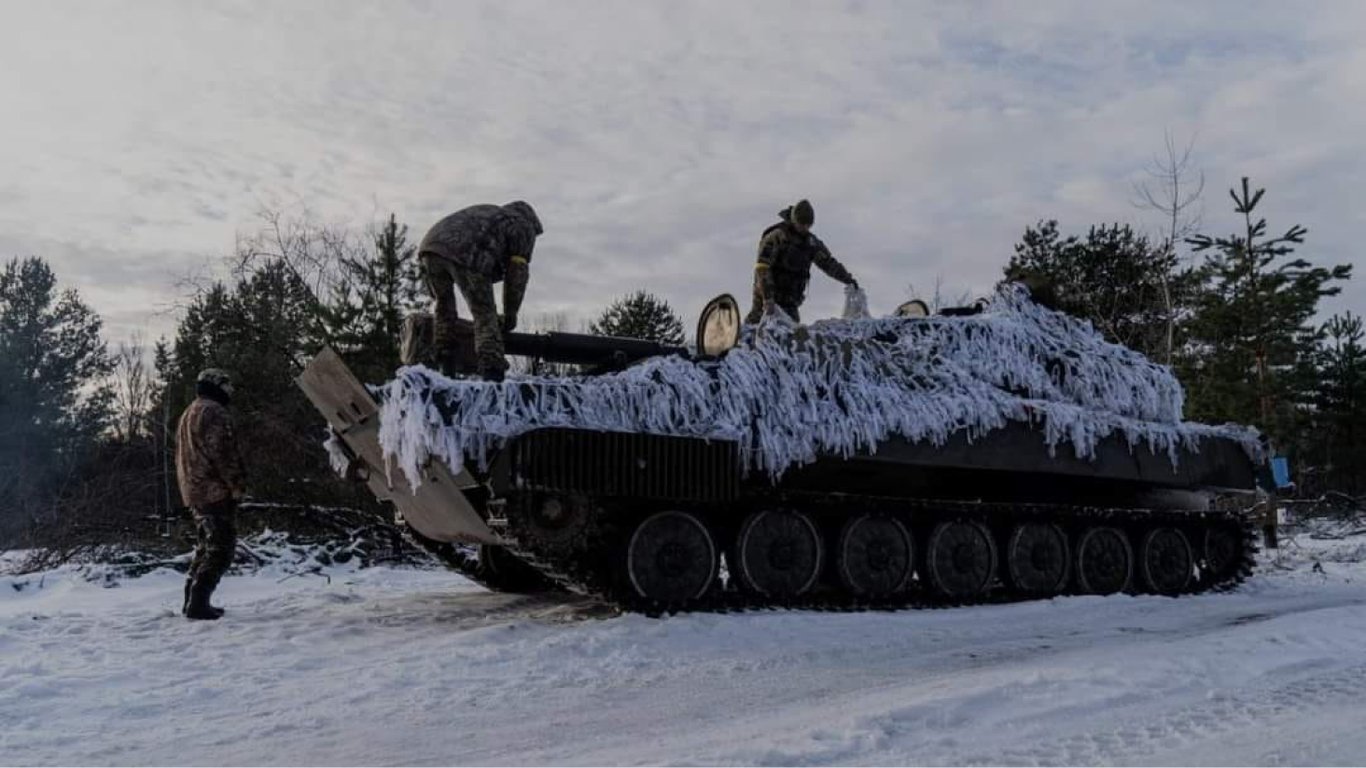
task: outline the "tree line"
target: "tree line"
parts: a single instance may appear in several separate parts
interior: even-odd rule
[[[1234,230],[1228,234],[1195,233],[1183,238],[1195,260],[1186,264],[1176,256],[1178,242],[1152,240],[1126,224],[1092,225],[1084,234],[1063,235],[1056,220],[1028,227],[1004,271],[1007,278],[1024,280],[1048,304],[1091,322],[1105,337],[1171,366],[1186,390],[1185,417],[1196,422],[1254,424],[1270,438],[1274,451],[1289,458],[1302,493],[1337,490],[1356,495],[1366,492],[1366,447],[1361,443],[1363,380],[1366,370],[1362,318],[1348,311],[1319,322],[1320,300],[1339,294],[1352,272],[1351,264],[1317,265],[1299,254],[1308,230],[1297,224],[1276,232],[1258,212],[1265,193],[1245,178],[1231,190]]]
[[[237,242],[229,277],[190,288],[173,337],[158,339],[148,351],[139,340],[110,350],[99,317],[72,289],[61,289],[51,268],[40,257],[14,258],[0,270],[0,548],[24,545],[90,546],[145,539],[180,507],[167,458],[179,414],[193,397],[195,376],[204,367],[228,368],[238,379],[234,408],[256,499],[289,505],[333,505],[379,511],[368,495],[334,478],[321,449],[323,423],[293,382],[308,359],[323,344],[332,346],[364,382],[384,382],[399,364],[400,331],[405,314],[427,308],[428,300],[409,230],[393,216],[364,231],[265,214],[257,231]],[[1351,273],[1350,265],[1317,265],[1299,254],[1308,232],[1298,225],[1273,231],[1259,213],[1264,193],[1245,180],[1231,191],[1234,215],[1231,234],[1180,232],[1174,222],[1165,238],[1153,239],[1124,223],[1100,224],[1069,235],[1053,220],[1027,227],[1002,273],[1005,279],[1025,281],[1039,300],[1089,321],[1108,338],[1171,366],[1186,388],[1188,420],[1253,424],[1268,434],[1278,452],[1290,457],[1303,491],[1366,492],[1363,399],[1366,382],[1366,329],[1360,316],[1347,312],[1319,321],[1319,301],[1338,293]],[[643,291],[613,301],[584,331],[683,344],[684,323],[666,302]],[[563,315],[532,321],[532,329],[568,330]],[[564,374],[531,362],[523,371]]]

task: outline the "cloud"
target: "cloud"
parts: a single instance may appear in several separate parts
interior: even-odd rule
[[[1025,225],[1055,217],[1069,230],[1117,219],[1158,226],[1129,204],[1131,185],[1168,130],[1197,135],[1197,161],[1208,176],[1204,223],[1219,233],[1236,226],[1222,191],[1245,173],[1269,190],[1264,205],[1273,227],[1299,222],[1311,229],[1305,254],[1323,262],[1353,262],[1364,214],[1352,195],[1366,165],[1366,8],[1358,4],[970,3],[928,7],[901,3],[470,3],[248,2],[217,7],[141,2],[6,4],[0,13],[0,198],[0,256],[37,253],[59,259],[59,274],[120,323],[163,324],[147,307],[175,300],[177,276],[232,248],[235,232],[252,229],[261,205],[298,200],[327,219],[371,220],[393,209],[416,233],[462,205],[525,198],[537,206],[548,229],[538,248],[528,310],[590,315],[614,296],[642,286],[665,296],[686,316],[721,290],[747,297],[755,242],[778,208],[801,196],[816,202],[819,232],[887,310],[903,299],[909,283],[986,291]],[[834,314],[840,303],[838,285],[815,278],[808,316]],[[1366,290],[1354,285],[1331,306],[1361,308]]]

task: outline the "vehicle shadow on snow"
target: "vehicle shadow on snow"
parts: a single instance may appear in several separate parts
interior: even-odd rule
[[[388,599],[377,599],[369,602],[366,621],[380,626],[447,625],[454,629],[472,629],[520,621],[528,621],[546,624],[559,624],[613,618],[621,615],[621,611],[614,606],[590,598],[559,593],[517,594],[478,591],[474,592],[424,592]]]

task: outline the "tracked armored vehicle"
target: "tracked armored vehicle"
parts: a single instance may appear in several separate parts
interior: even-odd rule
[[[333,463],[393,502],[406,525],[453,566],[497,589],[568,589],[646,612],[788,606],[836,609],[1006,601],[1076,593],[1138,592],[1177,595],[1229,587],[1250,572],[1254,550],[1252,520],[1266,500],[1261,445],[1252,429],[1182,423],[1182,390],[1168,369],[1104,340],[1087,324],[1033,304],[1021,288],[1009,286],[971,310],[940,316],[907,304],[893,317],[742,326],[734,300],[721,296],[704,311],[695,351],[575,334],[508,334],[508,350],[585,366],[586,375],[565,378],[513,377],[502,383],[446,378],[423,366],[405,367],[387,385],[365,389],[329,349],[316,356],[298,382],[331,424]]]

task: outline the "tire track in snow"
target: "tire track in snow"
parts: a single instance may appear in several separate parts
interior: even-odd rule
[[[892,684],[885,693],[862,692],[847,702],[852,719],[836,716],[778,738],[787,745],[778,749],[709,752],[700,762],[743,762],[768,765],[817,765],[869,761],[891,763],[1010,765],[1089,764],[1118,763],[1244,729],[1262,727],[1277,715],[1326,708],[1339,703],[1359,704],[1366,685],[1366,664],[1352,665],[1362,654],[1337,661],[1348,648],[1315,648],[1308,658],[1282,664],[1199,701],[1190,701],[1196,687],[1217,688],[1221,683],[1195,673],[1187,686],[1172,686],[1172,680],[1184,672],[1179,664],[1157,675],[1130,679],[1123,676],[1124,658],[1153,659],[1155,649],[1180,648],[1179,643],[1192,641],[1207,648],[1255,644],[1263,623],[1288,619],[1307,626],[1315,622],[1305,616],[1322,611],[1353,611],[1366,601],[1338,596],[1313,599],[1261,601],[1254,608],[1218,605],[1218,614],[1168,626],[1116,625],[1090,633],[1064,631],[1051,642],[998,650],[976,638],[967,638],[962,651],[913,670],[921,676],[908,684]],[[1110,717],[1088,733],[1052,737],[1070,723],[1082,728],[1099,712]],[[1095,672],[1077,673],[1058,666],[1090,663],[1108,669],[1109,678]],[[1167,714],[1153,714],[1153,706],[1174,695],[1181,706]],[[1277,632],[1262,641],[1295,643],[1294,628],[1290,637]],[[1028,746],[1013,748],[996,745],[1013,734]],[[1096,642],[1106,651],[1099,658],[1084,649]],[[1160,607],[1150,619],[1172,620]],[[1157,654],[1179,659],[1180,650]]]
[[[1028,748],[1006,750],[993,754],[971,754],[964,756],[962,763],[969,765],[1051,765],[1072,764],[1095,765],[1125,762],[1165,749],[1177,749],[1221,735],[1257,728],[1285,714],[1319,710],[1346,703],[1359,703],[1366,684],[1366,665],[1335,668],[1278,687],[1211,694],[1206,702],[1186,705],[1169,713],[1142,723],[1072,736]]]

